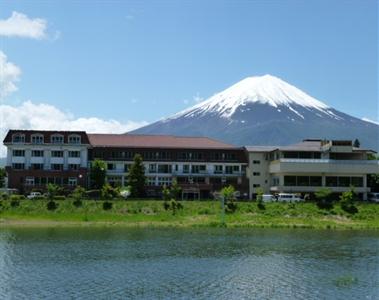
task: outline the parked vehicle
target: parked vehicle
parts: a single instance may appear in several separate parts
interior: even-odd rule
[[[265,202],[271,202],[276,201],[276,197],[272,196],[274,195],[268,194],[263,194],[262,197],[262,201]]]
[[[278,201],[281,202],[297,202],[304,201],[298,195],[289,193],[279,193],[278,197]]]
[[[42,197],[42,194],[39,192],[32,192],[28,195],[27,196],[28,199],[33,199],[38,197]]]
[[[379,203],[379,193],[369,193],[368,196],[368,200],[374,202]]]

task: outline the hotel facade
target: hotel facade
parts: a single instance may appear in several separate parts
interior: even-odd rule
[[[233,185],[243,199],[254,198],[259,188],[266,193],[278,193],[285,192],[311,194],[323,187],[327,187],[337,194],[347,190],[353,185],[363,200],[371,189],[367,185],[367,174],[379,174],[379,161],[368,160],[368,155],[376,152],[353,147],[351,141],[306,140],[296,145],[277,147],[255,146],[237,147],[205,137],[180,137],[160,135],[91,134],[81,131],[58,131],[10,130],[3,141],[7,149],[7,158],[6,169],[9,188],[16,188],[22,193],[27,193],[33,190],[44,190],[47,183],[54,183],[70,190],[78,185],[90,188],[90,165],[93,160],[98,159],[104,160],[107,166],[106,179],[111,185],[126,186],[129,169],[136,154],[142,155],[146,178],[146,194],[150,197],[161,197],[162,186],[169,186],[175,179],[181,187],[183,199],[212,198],[213,192],[220,190],[223,186]]]

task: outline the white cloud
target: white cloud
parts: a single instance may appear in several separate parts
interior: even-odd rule
[[[379,121],[375,121],[365,117],[363,117],[362,120],[364,121],[378,125],[379,125]]]
[[[0,138],[2,143],[6,133],[10,129],[26,129],[49,130],[83,130],[92,133],[124,133],[147,124],[145,121],[140,122],[130,121],[123,123],[112,119],[106,120],[94,117],[86,118],[75,118],[71,113],[63,112],[52,105],[41,103],[34,103],[30,101],[26,101],[19,106],[0,105]],[[6,156],[6,150],[1,142],[0,151],[0,157]]]
[[[21,74],[21,70],[19,67],[12,63],[8,61],[7,57],[0,49],[0,100],[4,98],[13,92],[17,90],[17,87],[15,83],[20,80],[19,79]]]
[[[193,101],[197,103],[199,103],[205,100],[204,99],[204,98],[199,96],[199,93],[197,93],[197,95],[193,97]]]
[[[0,36],[15,37],[21,37],[35,39],[41,39],[46,38],[47,20],[39,18],[31,19],[25,14],[13,11],[11,16],[7,19],[3,20],[0,20]]]

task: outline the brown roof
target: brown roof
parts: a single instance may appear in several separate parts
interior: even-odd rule
[[[94,147],[120,147],[143,148],[182,148],[205,149],[238,149],[238,147],[205,137],[188,137],[164,135],[145,135],[123,134],[88,134],[90,144]]]
[[[80,135],[81,137],[81,143],[84,144],[89,144],[89,141],[87,135],[85,131],[69,131],[47,130],[22,130],[10,129],[5,137],[3,141],[3,143],[11,143],[12,141],[12,135],[17,133],[24,134],[25,136],[25,142],[30,144],[31,140],[31,135],[36,134],[42,134],[44,137],[46,143],[50,142],[50,139],[51,135],[56,134],[60,134],[64,136],[64,142],[67,143],[68,141],[68,136],[72,134]]]

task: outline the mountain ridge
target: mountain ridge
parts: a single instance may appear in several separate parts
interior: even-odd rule
[[[212,96],[206,100],[169,117],[133,131],[130,133],[194,135],[207,136],[237,145],[286,145],[310,137],[337,139],[353,139],[358,138],[363,146],[379,150],[379,126],[341,112],[314,98],[292,85],[272,75],[265,75],[246,78],[226,89]]]

